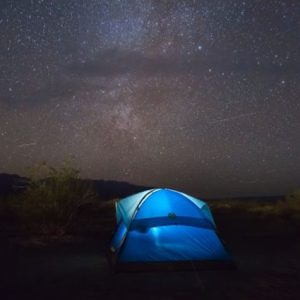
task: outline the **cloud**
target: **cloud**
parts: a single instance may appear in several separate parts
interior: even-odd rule
[[[177,61],[174,65],[174,60],[164,57],[148,57],[139,52],[134,52],[115,49],[110,49],[99,53],[94,59],[93,59],[83,63],[74,63],[67,68],[70,72],[78,75],[95,76],[103,76],[105,77],[125,74],[130,73],[135,73],[147,75],[155,75],[160,73],[169,74],[177,73],[179,71],[184,71],[185,67],[190,67],[186,63]]]
[[[41,87],[33,88],[29,91],[31,92],[26,95],[19,95],[14,97],[19,101],[11,101],[8,99],[3,98],[1,102],[6,103],[7,109],[11,108],[12,109],[18,105],[44,105],[51,102],[61,102],[63,99],[66,100],[81,93],[88,92],[90,93],[94,91],[99,90],[104,88],[104,86],[99,84],[100,83],[95,83],[90,80],[84,80],[83,78],[79,78],[75,76],[67,76],[60,74],[58,74],[56,79],[51,81],[45,82]]]
[[[214,71],[225,72],[251,72],[285,74],[299,72],[300,68],[299,64],[293,64],[280,66],[268,63],[257,65],[256,61],[246,58],[233,56],[220,56],[216,59],[216,55],[204,55],[196,54],[189,56],[169,56],[165,55],[155,56],[148,56],[140,52],[129,51],[116,48],[112,48],[99,52],[93,59],[83,62],[75,62],[67,67],[67,72],[81,76],[96,77],[111,77],[130,73],[142,76],[167,75],[171,76],[183,74],[189,74],[200,75],[207,72],[211,67]]]

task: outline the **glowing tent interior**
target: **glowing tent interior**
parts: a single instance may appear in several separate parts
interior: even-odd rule
[[[116,202],[116,206],[117,228],[111,241],[110,248],[116,270],[123,271],[156,270],[165,269],[169,270],[184,269],[217,269],[221,268],[232,269],[234,265],[232,258],[226,250],[217,233],[216,225],[209,208],[206,203],[188,195],[174,190],[166,189],[151,189],[128,197]]]

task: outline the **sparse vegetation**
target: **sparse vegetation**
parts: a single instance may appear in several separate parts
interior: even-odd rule
[[[286,218],[290,219],[293,221],[300,221],[300,189],[299,189],[289,194],[288,194],[284,200],[285,201],[279,201],[275,206],[275,213],[281,215]]]
[[[300,189],[289,194],[285,197],[275,202],[274,201],[270,202],[260,201],[259,200],[255,201],[243,201],[234,199],[218,200],[210,202],[210,207],[217,212],[228,212],[240,214],[250,214],[255,215],[259,217],[266,217],[273,216],[282,219],[290,220],[295,221],[300,221]]]
[[[18,208],[19,216],[25,229],[31,232],[36,232],[46,234],[50,234],[63,235],[72,226],[77,214],[79,208],[86,204],[95,202],[96,197],[96,193],[91,185],[79,179],[79,170],[71,166],[71,164],[66,162],[59,168],[51,167],[44,162],[34,166],[31,171],[30,182],[27,188],[21,197]]]
[[[30,180],[24,191],[9,195],[0,200],[0,228],[1,234],[24,234],[63,235],[67,233],[84,234],[97,234],[111,231],[115,227],[114,206],[114,199],[100,199],[90,182],[80,179],[80,174],[72,162],[65,162],[61,167],[53,168],[44,162],[36,165],[32,168],[29,176]],[[284,198],[274,201],[222,199],[207,202],[212,210],[217,223],[230,218],[240,219],[239,224],[247,223],[246,219],[259,226],[269,226],[271,230],[280,227],[283,221],[291,225],[300,225],[300,190],[296,190]]]

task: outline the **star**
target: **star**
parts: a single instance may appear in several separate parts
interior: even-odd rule
[[[221,0],[201,1],[126,1],[58,1],[54,6],[52,1],[34,1],[2,1],[0,13],[0,117],[0,173],[15,173],[26,176],[26,170],[37,162],[45,160],[58,167],[69,155],[74,156],[83,177],[127,181],[145,186],[168,186],[201,196],[227,196],[284,194],[298,186],[300,155],[299,57],[300,41],[298,37],[300,10],[298,1],[225,1]]]

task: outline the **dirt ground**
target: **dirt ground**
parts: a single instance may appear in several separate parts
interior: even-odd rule
[[[1,260],[0,271],[0,299],[144,299],[274,299],[300,299],[300,232],[299,227],[283,222],[276,224],[277,220],[259,220],[247,219],[240,216],[215,216],[220,233],[235,261],[238,267],[237,271],[166,272],[127,274],[113,274],[107,262],[105,255],[105,241],[108,237],[101,235],[92,237],[66,237],[62,239],[53,239],[31,238],[30,240],[10,237],[1,240],[0,249]]]

